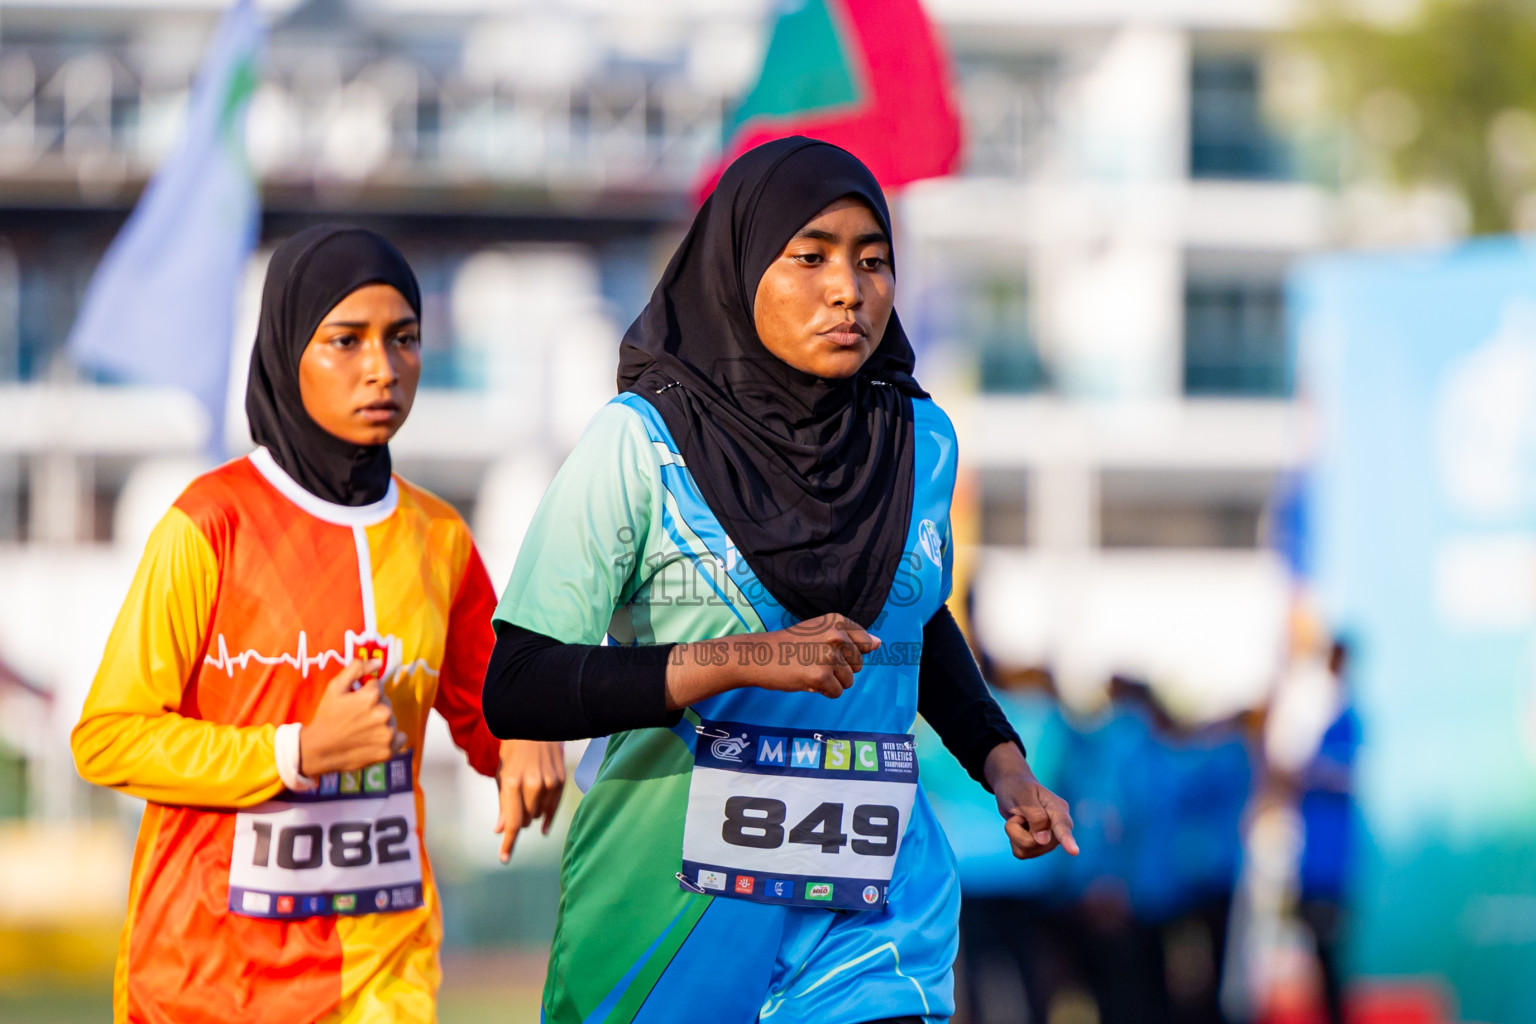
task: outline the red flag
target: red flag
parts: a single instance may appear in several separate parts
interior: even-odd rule
[[[917,0],[789,0],[774,27],[759,78],[746,96],[728,130],[722,160],[703,178],[698,197],[708,196],[726,166],[740,154],[771,139],[799,134],[837,144],[861,158],[887,190],[919,179],[950,174],[958,161],[961,135],[951,69],[936,32]]]

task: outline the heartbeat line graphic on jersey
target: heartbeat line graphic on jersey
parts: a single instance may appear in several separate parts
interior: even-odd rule
[[[205,664],[228,675],[232,679],[237,668],[244,670],[252,660],[261,665],[285,664],[298,670],[305,679],[312,669],[323,670],[332,663],[341,668],[350,663],[357,648],[385,649],[387,654],[382,675],[389,683],[401,676],[421,671],[432,677],[438,676],[438,670],[422,658],[403,662],[403,645],[398,637],[346,631],[344,652],[328,648],[310,655],[307,632],[300,630],[294,653],[282,652],[268,656],[250,648],[237,653],[230,653],[224,633],[217,636],[217,654],[205,654]]]

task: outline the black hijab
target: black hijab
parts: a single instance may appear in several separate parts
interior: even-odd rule
[[[304,489],[327,502],[351,506],[368,505],[385,497],[390,482],[391,460],[387,445],[355,445],[330,433],[317,424],[306,411],[301,398],[298,370],[301,357],[314,331],[329,312],[350,293],[366,285],[380,283],[395,286],[419,317],[421,305],[416,276],[394,245],[374,232],[352,226],[324,224],[305,229],[279,245],[269,261],[262,297],[259,325],[249,372],[246,406],[251,437],[269,450],[275,462]]]
[[[854,155],[827,143],[796,137],[769,142],[742,155],[726,170],[673,257],[646,307],[629,329],[621,346],[618,387],[638,394],[659,409],[704,497],[762,584],[785,609],[802,620],[837,611],[868,627],[881,611],[897,570],[911,515],[913,468],[912,397],[927,397],[912,376],[914,352],[894,311],[877,347],[857,374],[844,380],[821,379],[794,369],[770,353],[755,333],[754,304],[758,282],[792,236],[825,207],[843,197],[855,197],[870,207],[888,238],[892,237],[886,200],[875,178]]]

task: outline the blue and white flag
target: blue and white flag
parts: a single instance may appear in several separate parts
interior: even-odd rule
[[[76,362],[137,383],[179,387],[196,396],[210,412],[210,450],[221,450],[235,306],[244,271],[257,239],[259,202],[256,184],[244,151],[244,124],[266,30],[251,0],[238,0],[223,20],[193,86],[185,134],[177,148],[158,169],[95,272],[68,343]]]

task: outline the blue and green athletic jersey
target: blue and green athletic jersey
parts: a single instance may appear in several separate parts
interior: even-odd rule
[[[869,629],[884,641],[841,699],[743,688],[692,706],[677,728],[632,730],[612,735],[593,783],[578,808],[564,851],[560,910],[543,1000],[544,1020],[561,1024],[672,1024],[769,1021],[779,1024],[852,1024],[909,1014],[940,1022],[951,1015],[959,894],[952,855],[921,788],[897,858],[887,902],[881,911],[851,912],[769,905],[694,893],[676,881],[699,719],[851,732],[906,733],[914,728],[922,628],[947,597],[951,578],[950,507],[957,449],[951,423],[930,400],[914,400],[914,502],[905,552],[886,605]],[[656,644],[782,629],[796,622],[762,587],[707,506],[663,420],[645,399],[623,393],[601,409],[554,480],[531,525],[495,618],[571,643]]]

